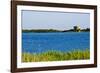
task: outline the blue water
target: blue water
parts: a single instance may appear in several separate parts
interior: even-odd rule
[[[62,32],[48,33],[32,33],[34,32],[27,33],[23,32],[22,35],[22,52],[38,53],[44,52],[50,50],[66,51],[76,50],[77,49],[84,50],[88,48],[89,50],[90,46],[89,46],[90,44],[90,33],[88,32],[66,32],[60,33]]]

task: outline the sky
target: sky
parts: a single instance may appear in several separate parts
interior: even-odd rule
[[[66,30],[73,29],[74,26],[78,26],[82,29],[89,28],[90,26],[90,14],[88,13],[83,13],[69,12],[61,12],[47,11],[42,11],[28,10],[22,10],[21,13],[22,29],[51,29],[62,30]]]

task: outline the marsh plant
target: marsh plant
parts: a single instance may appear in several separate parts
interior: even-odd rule
[[[90,59],[90,53],[89,49],[85,49],[87,50],[75,50],[67,52],[63,52],[54,50],[50,50],[45,52],[39,53],[35,54],[37,53],[22,53],[22,62],[35,62],[48,61],[58,61],[71,60],[79,60]]]

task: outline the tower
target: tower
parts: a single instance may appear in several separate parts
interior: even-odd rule
[[[74,31],[76,32],[80,32],[80,27],[78,26],[74,26]]]

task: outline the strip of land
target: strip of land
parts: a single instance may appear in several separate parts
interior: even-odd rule
[[[78,31],[73,29],[67,30],[61,30],[49,29],[36,29],[38,30],[33,29],[27,30],[29,29],[23,29],[22,32],[89,32],[91,30],[89,29],[82,29]]]

